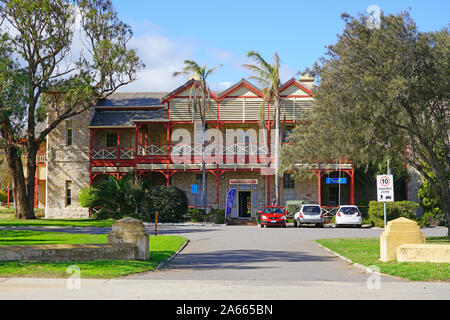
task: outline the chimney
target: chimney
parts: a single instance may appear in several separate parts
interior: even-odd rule
[[[302,75],[299,80],[299,82],[307,88],[307,89],[312,90],[314,85],[314,79],[311,75],[305,74],[307,75]]]

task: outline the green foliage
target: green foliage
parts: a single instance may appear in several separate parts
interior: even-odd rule
[[[221,209],[211,209],[212,213],[214,216],[214,223],[217,224],[225,224],[225,210]]]
[[[0,202],[3,203],[7,203],[7,192],[6,192],[2,190],[0,190]]]
[[[299,210],[302,205],[310,203],[310,201],[304,200],[288,200],[286,203],[286,208],[288,212],[289,215],[292,216]]]
[[[191,222],[203,222],[204,220],[205,214],[203,209],[195,208],[189,208],[187,215],[187,220]]]
[[[424,179],[422,184],[418,192],[418,199],[419,197],[421,207],[424,209],[423,222],[424,224],[429,223],[433,220],[437,222],[437,224],[443,226],[448,226],[447,221],[442,209],[441,208],[441,203],[439,198],[436,194],[434,189],[430,183],[428,179]],[[428,172],[430,177],[437,185],[437,180],[432,172]]]
[[[158,212],[158,222],[180,222],[185,220],[188,209],[188,200],[185,192],[177,187],[158,186],[149,190],[143,197],[142,201],[137,211],[137,217],[145,221],[155,221],[156,212]]]
[[[400,201],[398,202],[387,202],[386,211],[387,222],[396,219],[400,217],[404,217],[413,220],[417,220],[415,210],[420,206],[417,203],[409,201]],[[368,213],[370,222],[373,226],[378,227],[384,227],[384,203],[375,201],[371,201],[369,205],[369,209]]]
[[[35,218],[32,206],[34,194],[34,180],[25,181],[24,171],[19,169],[20,153],[26,149],[30,159],[34,159],[40,144],[44,142],[47,135],[63,121],[86,111],[102,99],[113,93],[119,88],[135,80],[138,72],[144,67],[133,49],[127,48],[132,35],[131,27],[121,21],[110,0],[9,0],[0,2],[0,126],[2,147],[8,151],[9,167],[13,169],[14,186],[21,189],[16,200],[18,204],[17,217],[31,219]],[[74,33],[81,35],[84,50],[74,51],[75,39]],[[39,133],[36,132],[37,124],[47,119],[46,128]],[[25,147],[17,147],[17,139],[28,137]],[[49,110],[54,110],[48,118]]]
[[[81,207],[90,208],[90,209],[94,207],[95,202],[98,197],[98,189],[94,187],[86,187],[81,189],[78,200]]]
[[[405,155],[404,149],[408,148],[406,155],[408,164],[425,176],[424,162],[437,178],[436,194],[441,198],[442,209],[448,215],[450,204],[449,177],[450,157],[440,155],[448,155],[450,119],[448,112],[450,67],[448,67],[450,47],[450,35],[448,26],[437,32],[421,33],[407,11],[394,15],[381,15],[380,29],[367,28],[367,16],[352,17],[344,12],[342,16],[346,26],[339,36],[337,43],[327,46],[326,54],[314,66],[311,72],[316,78],[313,107],[304,117],[308,119],[297,126],[289,138],[292,143],[282,149],[282,170],[297,170],[296,163],[329,163],[329,159],[350,159],[354,165],[383,163],[386,158],[394,159]]]
[[[126,215],[134,215],[138,205],[145,195],[145,191],[140,182],[135,183],[134,174],[127,174],[118,180],[115,176],[109,176],[106,180],[99,183],[95,188],[95,190],[85,191],[84,197],[85,203],[91,207],[100,207],[101,209],[97,216],[98,219],[109,218],[119,219]]]

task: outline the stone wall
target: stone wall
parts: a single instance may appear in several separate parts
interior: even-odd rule
[[[115,222],[111,232],[108,236],[108,243],[104,244],[64,244],[42,245],[10,246],[0,246],[0,261],[50,261],[57,262],[80,261],[107,260],[149,260],[149,237],[145,230],[144,224],[139,220],[131,218],[125,218]]]
[[[88,127],[93,114],[92,109],[70,119],[72,122],[73,138],[73,142],[71,146],[66,146],[66,121],[61,122],[47,137],[47,178],[46,193],[47,197],[46,202],[46,218],[85,218],[89,217],[89,212],[87,208],[82,208],[79,206],[78,197],[82,188],[89,186],[90,178],[89,155],[90,157],[90,131]],[[66,185],[67,181],[71,181],[72,189],[71,205],[66,205]],[[50,111],[48,117],[51,121],[55,116],[55,112]]]

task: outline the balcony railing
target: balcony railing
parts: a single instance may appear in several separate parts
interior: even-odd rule
[[[143,161],[148,160],[155,162],[163,160],[171,162],[171,155],[178,156],[191,157],[191,162],[197,162],[202,155],[202,144],[171,144],[168,151],[168,144],[153,144],[145,146],[138,145],[137,152],[135,148],[119,148],[114,147],[108,148],[92,148],[92,160],[132,160],[137,157]],[[213,161],[222,158],[223,163],[267,163],[270,157],[267,147],[258,145],[245,143],[227,144],[218,147],[213,142],[206,146],[205,155],[207,161]],[[120,152],[120,159],[117,158]]]
[[[115,148],[93,148],[92,151],[92,159],[97,160],[117,160],[118,156],[118,149],[114,147]],[[119,149],[120,155],[120,159],[123,160],[131,160],[135,158],[135,148],[121,148]]]

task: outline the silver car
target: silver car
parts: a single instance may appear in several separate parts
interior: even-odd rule
[[[294,218],[294,227],[298,227],[301,224],[314,224],[319,227],[324,227],[324,218],[322,208],[317,204],[305,204],[300,207],[299,211],[295,213]]]

